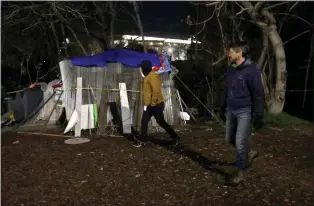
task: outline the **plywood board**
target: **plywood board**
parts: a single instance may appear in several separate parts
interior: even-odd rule
[[[119,83],[120,97],[121,113],[122,119],[123,133],[126,134],[131,134],[132,119],[130,115],[130,110],[129,106],[128,97],[126,89],[126,84],[123,82],[121,82]]]
[[[75,109],[76,109],[78,116],[78,120],[76,125],[75,126],[75,137],[80,137],[81,135],[81,115],[82,99],[82,77],[78,77],[77,79],[76,94],[76,105]]]
[[[81,129],[91,129],[95,128],[94,121],[94,105],[92,104],[85,104],[87,105],[82,105],[81,110]]]

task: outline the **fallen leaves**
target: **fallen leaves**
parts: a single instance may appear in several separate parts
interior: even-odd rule
[[[244,205],[248,203],[258,205],[271,205],[290,204],[301,205],[311,200],[311,170],[311,165],[304,164],[311,160],[310,156],[312,150],[308,146],[310,141],[305,138],[298,138],[285,131],[275,135],[273,130],[264,130],[254,136],[253,146],[260,152],[261,156],[248,171],[245,184],[236,188],[231,188],[223,185],[221,181],[224,177],[215,170],[219,169],[230,172],[235,169],[232,165],[222,165],[223,162],[234,162],[236,153],[234,149],[226,143],[219,129],[211,125],[200,131],[182,134],[185,146],[177,151],[157,145],[150,148],[133,148],[131,143],[121,138],[101,138],[82,145],[69,146],[58,140],[45,137],[34,138],[30,137],[23,137],[23,143],[13,147],[12,142],[16,141],[16,136],[8,136],[2,146],[2,199],[3,205],[17,205],[26,204],[39,205],[47,203],[54,205],[154,205]],[[161,139],[166,138],[157,134],[156,138]]]

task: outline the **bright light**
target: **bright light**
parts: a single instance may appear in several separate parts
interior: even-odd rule
[[[66,40],[67,44],[71,43],[70,42],[70,41],[67,37]]]
[[[170,46],[168,49],[169,54],[170,53],[174,52],[173,51],[173,50]]]
[[[165,43],[169,43],[186,44],[191,44],[191,40],[190,38],[186,40],[180,39],[169,39],[165,38],[151,37],[144,36],[144,40],[147,41],[160,41]],[[122,35],[123,39],[127,40],[131,40],[142,41],[142,37],[133,35]],[[197,41],[198,44],[202,43],[198,41]],[[196,41],[193,41],[193,43],[196,43]]]

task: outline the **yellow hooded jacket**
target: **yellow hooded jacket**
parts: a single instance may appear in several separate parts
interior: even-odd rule
[[[161,88],[162,88],[161,80],[159,76],[159,75],[152,71],[144,78],[143,83],[143,93],[144,105],[147,106],[151,105],[152,106],[156,106],[156,105],[161,103],[164,102],[164,98],[163,97]]]

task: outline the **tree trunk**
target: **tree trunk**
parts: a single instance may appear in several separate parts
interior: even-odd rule
[[[62,22],[61,27],[61,29],[63,37],[63,41],[61,42],[66,42],[64,44],[65,56],[68,57],[68,50],[67,45],[65,32],[64,25]]]
[[[58,61],[59,61],[61,56],[60,53],[60,48],[59,41],[56,31],[55,26],[53,22],[50,22],[51,28],[53,32],[54,37],[57,49],[58,57]]]
[[[275,89],[272,89],[268,95],[265,90],[266,108],[270,113],[278,113],[282,112],[284,106],[285,100],[285,93],[287,76],[286,75],[286,63],[284,47],[282,40],[277,30],[276,21],[274,15],[265,9],[260,10],[264,2],[259,2],[253,6],[251,2],[245,1],[241,1],[240,3],[247,11],[247,12],[256,25],[259,26],[262,31],[267,30],[268,36],[275,56],[276,66],[276,82]],[[260,12],[260,15],[264,18],[261,22],[257,18],[257,12]],[[265,84],[265,79],[263,81]]]
[[[272,46],[275,55],[276,65],[276,82],[275,89],[272,90],[270,96],[271,98],[266,103],[267,110],[271,113],[278,113],[282,112],[284,106],[285,100],[285,94],[287,77],[286,72],[286,61],[284,48],[282,40],[278,33],[277,28],[275,24],[271,24],[268,29],[269,29],[269,33],[268,36]]]
[[[263,44],[262,51],[257,64],[260,69],[262,69],[263,63],[265,62],[265,58],[268,50],[268,45],[269,41],[267,40],[269,40],[268,35],[268,31],[266,29],[262,29],[263,37]]]
[[[276,114],[282,112],[284,106],[285,100],[286,80],[287,82],[286,69],[286,59],[285,54],[284,45],[280,36],[277,30],[276,21],[275,17],[270,12],[266,10],[262,10],[260,14],[266,18],[267,23],[261,22],[256,22],[259,27],[260,27],[262,31],[267,31],[268,35],[268,39],[269,39],[275,56],[276,66],[276,83],[275,88],[270,90],[268,95],[265,90],[266,109],[268,112]],[[264,41],[263,46],[267,45]],[[265,82],[265,78],[263,81]]]
[[[109,1],[109,5],[111,17],[110,26],[110,48],[113,48],[114,46],[114,33],[115,17],[116,19],[115,15],[116,15],[114,6],[113,3],[115,2]]]
[[[85,56],[89,55],[88,54],[86,50],[79,39],[78,38],[74,30],[68,25],[65,26],[72,32],[72,34],[76,40],[78,44]]]
[[[147,49],[146,44],[144,40],[144,35],[142,23],[140,18],[138,5],[137,2],[133,1],[134,13],[135,11],[137,21],[137,25],[140,31],[140,36],[141,34],[144,50],[144,52],[147,52]]]

